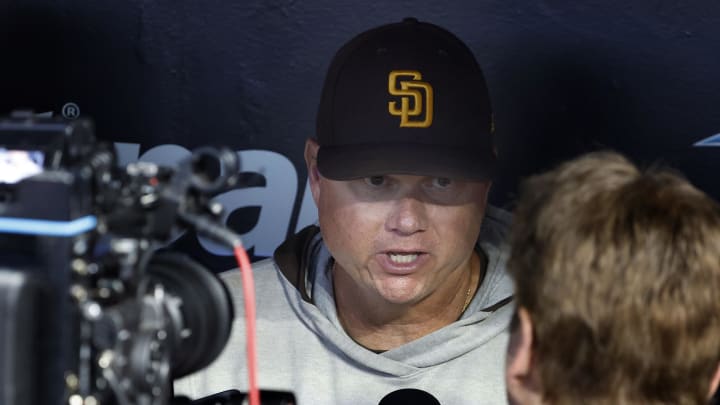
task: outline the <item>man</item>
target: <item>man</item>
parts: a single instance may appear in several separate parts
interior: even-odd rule
[[[705,404],[718,385],[720,357],[720,206],[677,174],[656,170],[641,171],[620,155],[610,152],[596,152],[567,163],[548,173],[529,179],[522,187],[511,234],[512,253],[507,266],[515,281],[517,314],[511,330],[506,373],[510,402],[520,404]]]
[[[435,25],[408,19],[364,32],[341,48],[330,65],[322,94],[317,123],[317,138],[306,141],[305,156],[312,194],[318,209],[319,225],[306,228],[277,249],[273,260],[254,264],[257,292],[259,385],[262,390],[292,391],[300,404],[390,404],[421,397],[445,405],[473,403],[506,403],[503,372],[512,283],[504,271],[504,237],[509,214],[486,205],[496,158],[492,138],[492,114],[483,75],[471,51],[454,35]],[[196,397],[231,388],[246,390],[244,319],[239,317],[225,351],[209,369],[176,384],[176,392]],[[223,277],[234,293],[237,312],[242,313],[240,276],[234,271]]]

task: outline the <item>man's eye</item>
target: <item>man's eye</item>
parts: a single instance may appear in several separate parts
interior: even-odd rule
[[[383,176],[370,176],[372,177],[367,177],[364,179],[366,183],[366,184],[377,187],[385,184],[385,177]]]
[[[448,178],[443,177],[433,178],[433,182],[432,184],[434,187],[445,188],[449,187],[452,183],[452,180]]]

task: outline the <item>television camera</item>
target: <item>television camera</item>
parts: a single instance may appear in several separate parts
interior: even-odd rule
[[[239,243],[239,238],[218,223],[222,207],[211,202],[211,196],[235,184],[239,170],[238,154],[224,148],[202,147],[172,169],[141,161],[119,168],[113,147],[96,140],[91,120],[68,121],[17,114],[0,120],[0,404],[67,404],[71,405],[126,404],[156,405],[172,403],[172,381],[209,365],[227,343],[234,314],[232,302],[226,288],[213,273],[186,255],[162,248],[178,232],[187,227],[228,245]]]

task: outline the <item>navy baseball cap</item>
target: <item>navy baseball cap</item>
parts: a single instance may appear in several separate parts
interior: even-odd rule
[[[491,178],[496,166],[491,105],[483,73],[470,49],[452,33],[438,26],[410,18],[400,22],[377,27],[357,36],[342,47],[331,62],[324,84],[317,119],[317,139],[320,146],[317,158],[318,169],[323,176],[335,180],[344,180],[388,174],[404,174],[484,180]]]

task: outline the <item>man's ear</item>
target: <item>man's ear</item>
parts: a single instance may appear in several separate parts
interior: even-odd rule
[[[528,311],[524,307],[519,307],[517,311],[512,325],[506,360],[506,382],[508,394],[508,398],[511,404],[537,404],[541,403],[541,394],[537,377],[536,372],[533,367],[533,325]]]
[[[708,398],[712,398],[713,396],[716,392],[720,383],[720,364],[719,364],[711,380],[711,385],[710,383]]]
[[[319,183],[320,185],[320,175],[317,166],[317,158],[319,147],[319,145],[316,140],[312,138],[308,138],[305,143],[304,156],[306,164],[311,193],[317,207],[318,203],[320,190]]]

